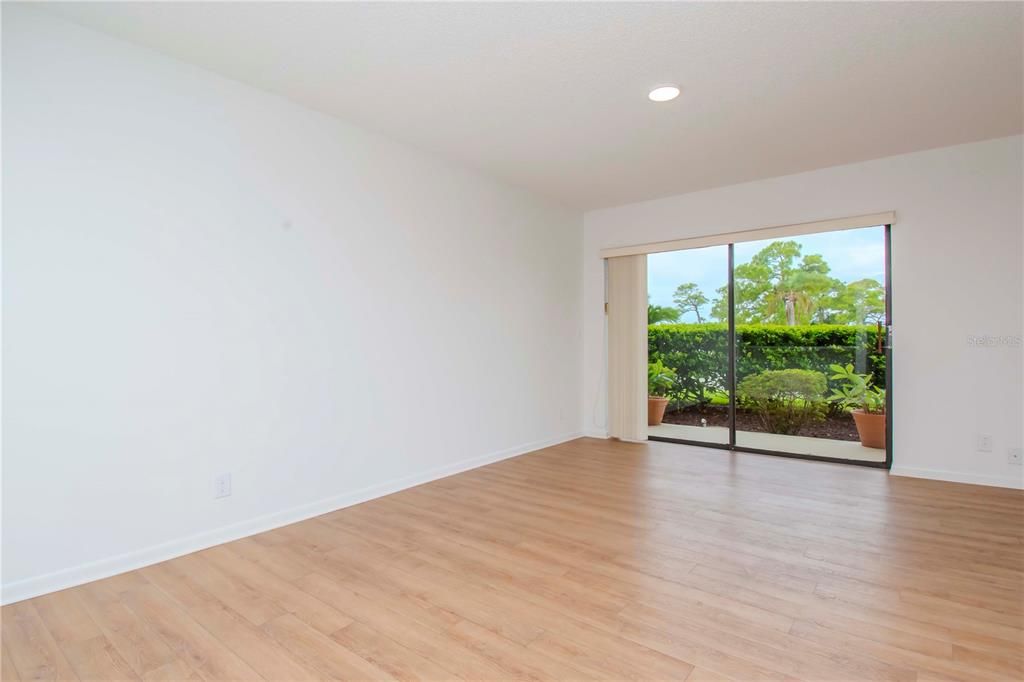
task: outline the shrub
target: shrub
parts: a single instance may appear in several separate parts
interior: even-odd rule
[[[811,370],[785,369],[781,370],[768,370],[745,378],[737,385],[737,396],[743,405],[757,412],[766,430],[773,433],[794,435],[798,433],[805,424],[823,418],[825,405],[824,394],[828,385],[824,373]]]
[[[648,395],[652,397],[667,397],[674,385],[676,380],[676,374],[659,360],[648,365]]]
[[[818,371],[830,377],[832,364],[864,366],[876,385],[885,385],[885,356],[876,352],[876,328],[872,326],[832,325],[737,325],[737,376],[744,377],[769,370],[801,369]],[[720,323],[704,324],[661,324],[650,326],[648,336],[650,362],[660,360],[677,374],[676,384],[669,397],[677,404],[703,404],[727,390],[728,350],[727,325]],[[840,380],[829,380],[829,388],[839,388]]]
[[[677,377],[673,390],[669,396],[675,403],[688,404],[704,404],[710,401],[712,394],[726,391],[727,369],[727,330],[724,324],[661,324],[649,327],[649,360],[654,361],[659,360],[676,373]]]

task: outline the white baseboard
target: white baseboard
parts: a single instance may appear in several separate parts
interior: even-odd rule
[[[1005,477],[938,470],[913,468],[894,466],[890,471],[890,475],[981,485],[1018,489],[1024,489],[1024,472],[1018,477]]]
[[[593,429],[595,430],[588,430],[584,431],[583,436],[588,437],[602,439],[608,439],[609,437],[607,431],[599,430]]]
[[[578,432],[553,438],[529,443],[457,462],[416,474],[302,505],[134,551],[57,571],[8,583],[2,586],[2,604],[8,604],[130,571],[245,537],[294,523],[367,501],[472,469],[578,438],[583,434]]]

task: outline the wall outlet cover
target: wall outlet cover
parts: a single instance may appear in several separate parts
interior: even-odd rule
[[[232,493],[232,488],[231,473],[225,473],[214,478],[214,498],[220,498],[230,496]]]
[[[1024,458],[1024,451],[1020,448],[1009,448],[1007,458],[1009,463],[1013,465],[1021,466],[1024,462],[1022,462],[1022,458]]]

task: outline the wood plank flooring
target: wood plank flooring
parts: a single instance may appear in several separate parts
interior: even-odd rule
[[[450,680],[575,679],[728,680],[862,680],[979,682],[1024,679],[1024,492],[900,478],[876,470],[709,450],[665,443],[634,444],[580,439],[130,573],[3,607],[2,679],[258,680],[343,679]]]

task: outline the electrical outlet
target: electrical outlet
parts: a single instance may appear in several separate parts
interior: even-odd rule
[[[229,496],[232,494],[232,481],[230,472],[215,477],[214,482],[214,498],[221,498]]]
[[[992,436],[988,434],[977,434],[977,442],[976,449],[980,452],[992,452],[993,446]]]
[[[1007,452],[1007,459],[1009,464],[1020,466],[1022,465],[1022,458],[1024,455],[1021,448],[1010,448]]]

